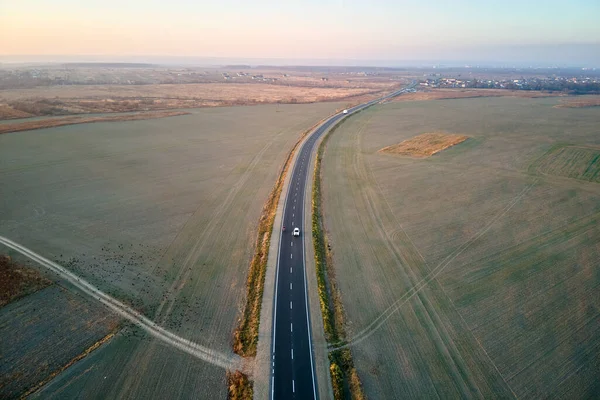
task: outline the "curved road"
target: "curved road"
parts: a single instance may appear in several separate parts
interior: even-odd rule
[[[368,107],[382,100],[393,97],[405,92],[404,89],[381,98],[348,109],[348,114],[339,113],[330,118],[317,128],[303,144],[296,159],[287,193],[284,202],[282,225],[286,227],[285,233],[280,227],[280,244],[276,271],[275,290],[275,302],[272,331],[271,399],[318,399],[315,376],[308,304],[307,300],[306,273],[304,259],[304,234],[311,234],[310,230],[305,231],[303,227],[305,190],[311,154],[318,139],[331,127],[350,114]],[[293,237],[292,232],[295,227],[300,228],[300,237]]]

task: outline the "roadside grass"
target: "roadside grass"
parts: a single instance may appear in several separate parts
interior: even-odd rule
[[[240,322],[234,334],[234,342],[233,346],[234,352],[244,357],[252,357],[256,355],[262,298],[263,297],[265,276],[272,230],[278,202],[282,189],[283,183],[293,155],[298,145],[299,141],[289,154],[285,162],[282,170],[264,206],[258,225],[258,234],[255,246],[255,253],[251,261],[246,286],[247,292],[245,305]],[[240,379],[236,381],[237,383],[241,383]]]
[[[314,170],[312,201],[312,229],[319,300],[324,327],[326,340],[330,343],[338,343],[345,340],[344,311],[336,281],[332,258],[328,250],[327,238],[324,231],[322,213],[321,176],[321,163],[325,147],[329,138],[347,119],[345,119],[330,130],[322,140],[317,151]],[[360,380],[355,368],[350,349],[344,349],[329,352],[330,372],[335,399],[365,399]]]
[[[228,394],[228,399],[235,400],[249,400],[253,399],[253,386],[252,381],[249,380],[248,376],[238,370],[232,372],[227,370]]]
[[[248,278],[246,286],[247,290],[246,302],[239,325],[234,333],[234,352],[244,357],[252,357],[256,355],[262,298],[263,297],[265,276],[272,230],[278,204],[281,194],[284,181],[294,155],[304,138],[319,125],[329,117],[326,117],[302,133],[290,151],[274,186],[263,208],[258,226],[258,234],[255,249],[255,253],[250,264]]]

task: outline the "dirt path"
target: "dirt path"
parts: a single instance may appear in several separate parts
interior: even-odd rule
[[[233,354],[227,355],[205,347],[178,336],[166,330],[140,313],[108,295],[86,281],[59,265],[12,241],[4,237],[0,236],[0,243],[26,256],[52,271],[76,287],[84,293],[96,299],[115,312],[158,339],[195,357],[220,367],[227,369],[239,369],[241,365],[241,359],[237,356]]]

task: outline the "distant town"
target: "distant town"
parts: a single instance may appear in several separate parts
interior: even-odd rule
[[[522,68],[444,67],[434,66],[419,68],[355,67],[331,67],[305,66],[287,67],[236,65],[205,67],[181,67],[134,63],[72,63],[68,64],[29,65],[0,65],[0,90],[46,86],[81,85],[133,85],[215,83],[223,82],[240,83],[264,83],[288,86],[336,87],[367,82],[376,82],[383,85],[417,81],[420,89],[435,88],[473,88],[546,91],[573,94],[600,94],[600,70],[595,68]]]
[[[600,78],[596,76],[574,76],[570,77],[560,76],[536,77],[523,77],[515,79],[472,78],[450,77],[434,77],[423,78],[418,84],[422,88],[487,88],[516,90],[559,91],[574,94],[596,94],[600,93]]]

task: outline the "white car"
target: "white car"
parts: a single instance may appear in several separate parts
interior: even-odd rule
[[[297,226],[296,228],[294,228],[293,232],[293,236],[300,236],[300,230]]]
[[[348,110],[346,109],[344,109],[343,112],[343,114],[348,114]]]

